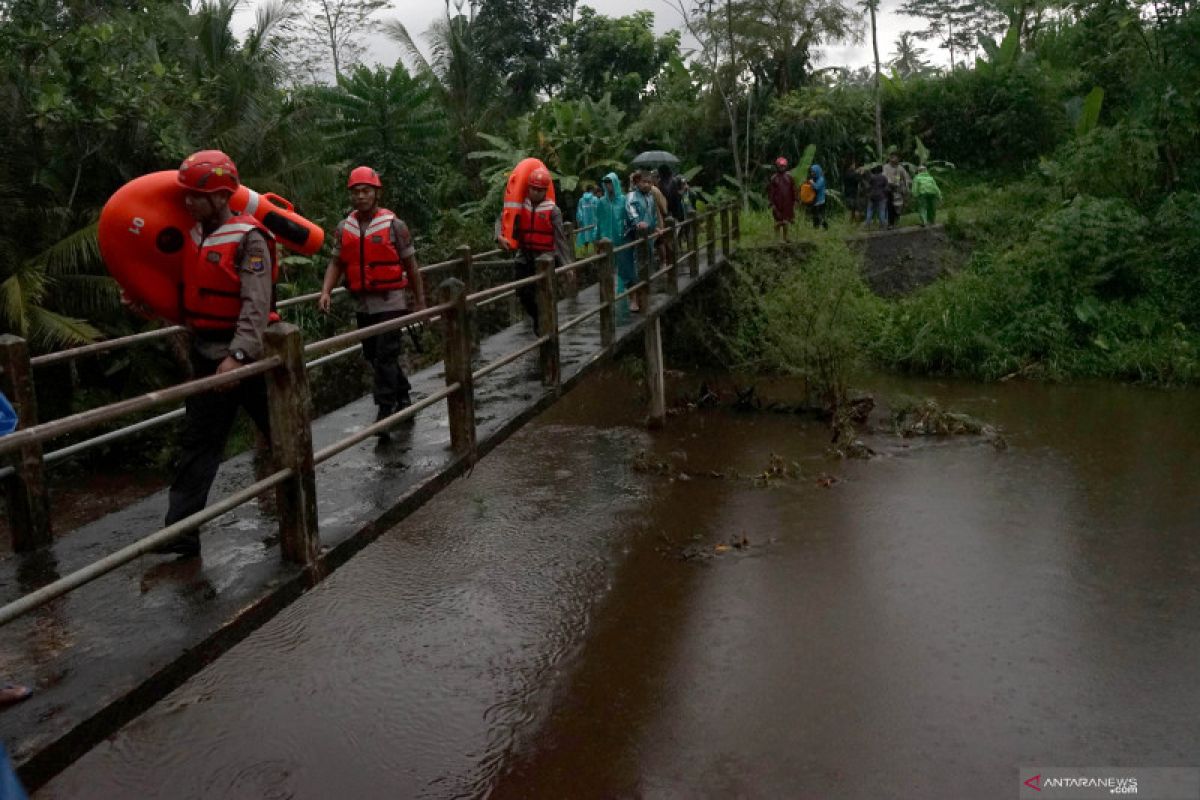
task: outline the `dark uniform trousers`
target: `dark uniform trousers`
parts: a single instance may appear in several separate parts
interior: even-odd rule
[[[364,355],[373,368],[374,376],[374,401],[378,406],[393,409],[410,402],[411,385],[403,372],[400,361],[403,350],[403,329],[397,329],[365,339],[362,344]],[[397,318],[410,313],[405,310],[392,310],[375,313],[356,312],[357,327],[362,328]]]
[[[244,408],[262,433],[269,436],[269,417],[265,377],[260,375],[241,381],[224,391],[213,391],[191,396],[186,399],[184,428],[180,441],[181,450],[175,479],[169,491],[169,504],[165,524],[170,525],[203,509],[223,456],[226,443],[239,408]],[[213,375],[221,362],[203,357],[193,349],[191,356],[195,379]],[[182,538],[198,541],[199,531],[194,531]]]
[[[517,288],[516,294],[525,312],[532,318],[535,335],[540,335],[537,293],[537,283],[532,283]],[[514,266],[514,278],[518,280],[536,275],[536,260],[545,253],[521,250]]]

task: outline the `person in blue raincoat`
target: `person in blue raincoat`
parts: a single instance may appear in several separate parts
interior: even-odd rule
[[[619,176],[614,172],[609,172],[601,182],[602,190],[599,194],[595,211],[597,239],[605,238],[612,242],[614,248],[624,244],[626,223],[625,198]],[[618,280],[618,293],[637,282],[635,257],[632,248],[616,253],[615,258]]]
[[[593,185],[589,185],[578,201],[576,207],[576,228],[579,232],[577,236],[577,245],[587,251],[598,238],[595,227],[596,221],[596,208],[599,200],[597,188]]]
[[[643,172],[635,172],[633,178],[634,188],[626,198],[625,207],[626,243],[639,242],[659,229],[661,224],[657,202],[652,192],[653,186],[649,173]],[[638,245],[635,256],[640,259],[652,259],[648,269],[653,270],[653,252],[648,253]],[[639,312],[643,310],[639,305],[636,294],[630,298],[630,311]],[[627,286],[637,282],[636,269],[632,281],[626,282]]]
[[[809,210],[814,228],[821,228],[828,229],[828,224],[826,212],[826,180],[821,167],[814,163],[809,170],[809,181],[815,193],[815,201],[809,206]]]

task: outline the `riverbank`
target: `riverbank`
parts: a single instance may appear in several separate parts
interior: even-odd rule
[[[945,196],[939,216],[951,241],[966,254],[950,275],[906,297],[874,303],[873,311],[858,320],[869,328],[856,343],[872,366],[919,375],[954,375],[991,381],[1018,377],[1051,380],[1103,379],[1166,386],[1200,383],[1200,279],[1193,266],[1200,261],[1200,196],[1185,191],[1135,203],[1119,196],[1065,195],[1058,185],[1038,175],[1002,180],[951,171],[937,175]],[[828,231],[815,231],[803,220],[793,227],[793,239],[805,244],[818,266],[837,272],[846,257],[842,241],[860,231],[836,213]],[[742,223],[746,244],[770,243],[772,234],[767,212],[747,214]],[[766,290],[788,292],[792,283],[786,277]],[[803,324],[806,316],[800,306],[794,322]],[[912,225],[916,215],[905,215],[901,224]]]

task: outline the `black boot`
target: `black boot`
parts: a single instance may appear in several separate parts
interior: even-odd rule
[[[382,404],[378,406],[376,420],[374,421],[379,422],[395,413],[395,408],[390,405],[384,405]],[[382,439],[389,439],[389,433],[386,428],[376,432],[375,436]]]
[[[174,540],[158,546],[149,551],[153,554],[164,555],[177,555],[183,557],[196,557],[200,555],[201,550],[199,532],[193,531]]]
[[[407,394],[399,396],[396,406],[396,412],[407,408],[412,405],[411,397]],[[398,424],[405,427],[412,427],[415,423],[415,416],[409,416]]]

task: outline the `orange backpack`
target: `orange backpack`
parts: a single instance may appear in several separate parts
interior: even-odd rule
[[[817,198],[816,191],[810,179],[801,184],[799,197],[802,204],[807,205],[813,205]]]

